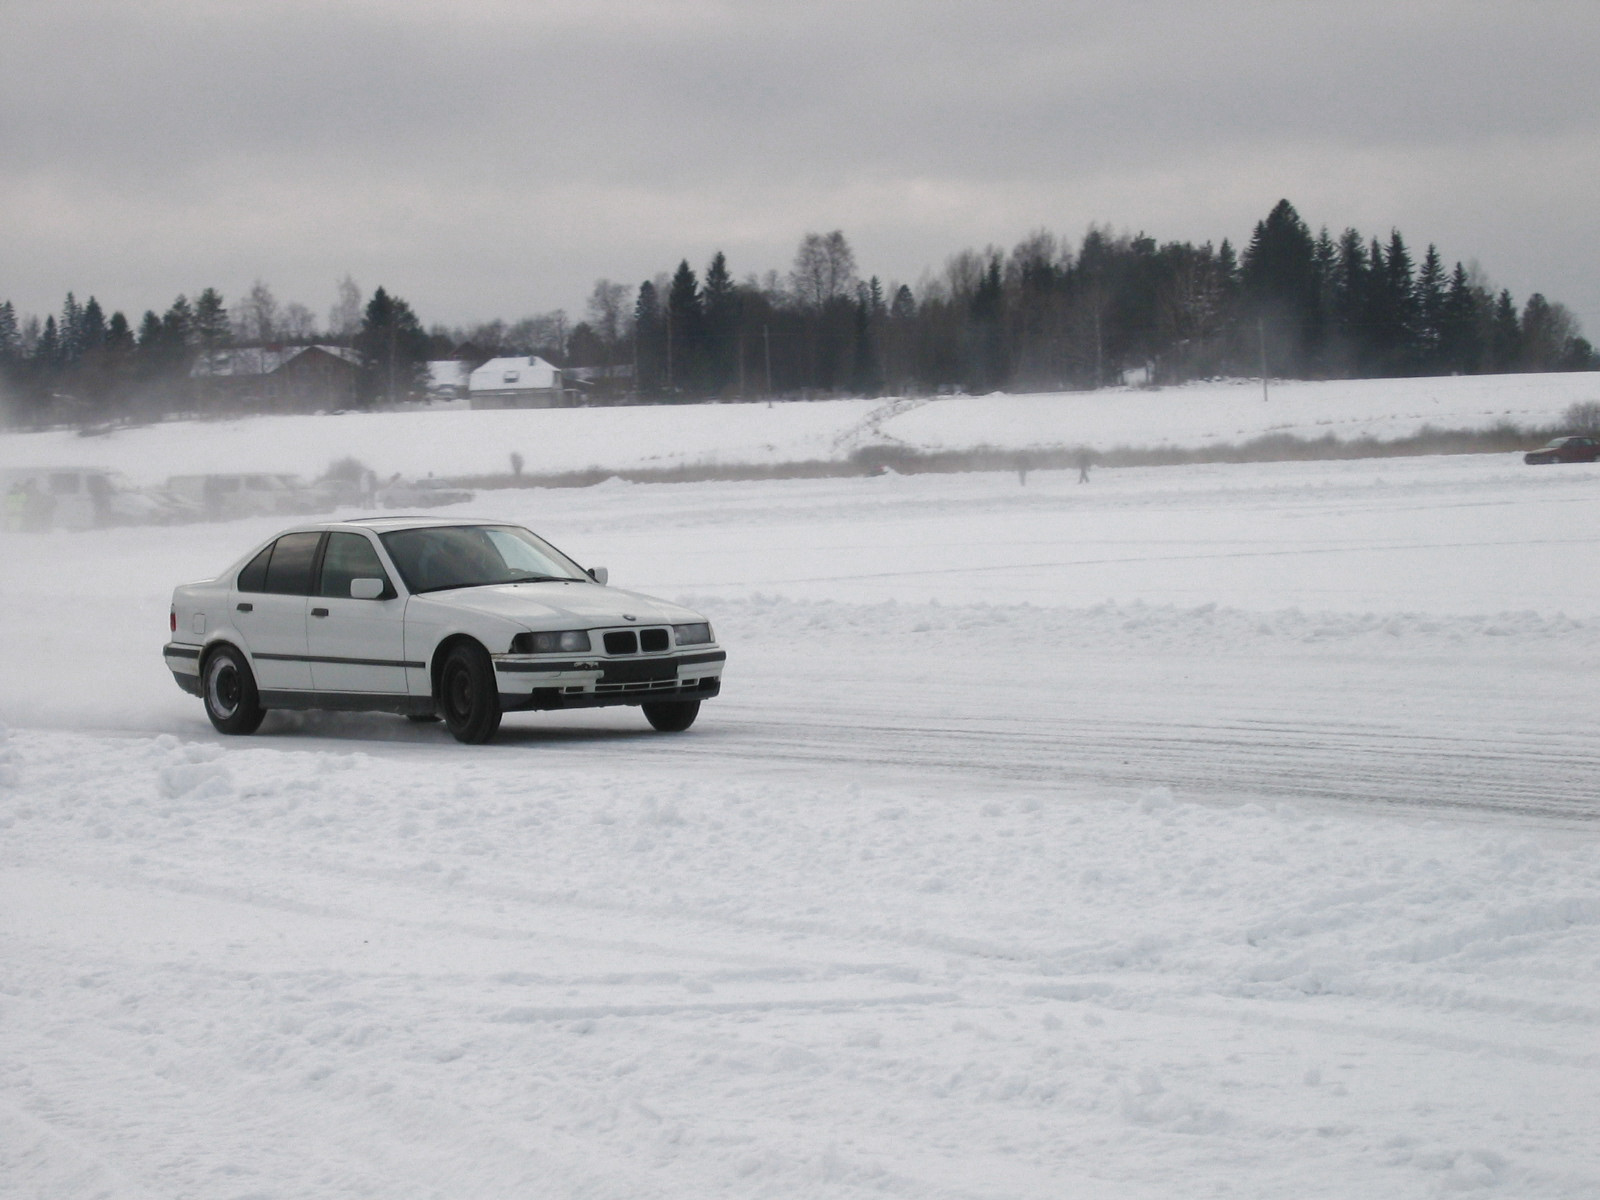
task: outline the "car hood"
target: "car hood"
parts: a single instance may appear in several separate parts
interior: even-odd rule
[[[538,628],[687,623],[706,620],[702,615],[686,608],[626,590],[592,584],[551,582],[479,586],[426,594],[415,599],[433,604],[471,611]]]

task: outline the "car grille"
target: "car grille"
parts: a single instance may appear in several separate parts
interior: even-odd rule
[[[607,654],[612,656],[663,652],[671,648],[668,630],[664,628],[652,628],[637,631],[627,630],[608,632],[603,635],[603,643]]]

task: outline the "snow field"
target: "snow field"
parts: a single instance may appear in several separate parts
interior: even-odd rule
[[[1600,991],[1599,711],[1600,468],[1525,469],[1509,455],[1455,458],[1098,471],[1089,486],[1062,472],[708,484],[490,492],[467,510],[523,521],[624,586],[687,601],[709,613],[730,656],[725,691],[687,735],[655,736],[632,709],[511,717],[494,745],[470,749],[392,716],[272,714],[254,739],[219,739],[159,661],[172,584],[212,574],[282,526],[276,521],[0,537],[0,1004],[0,1196],[39,1197],[940,1197],[1592,1197],[1600,1194]],[[444,458],[484,413],[382,443]],[[314,467],[347,448],[302,434],[294,451]],[[743,435],[733,423],[694,452],[731,455]],[[152,472],[197,448],[146,442]],[[278,454],[278,425],[254,422],[262,456]],[[615,448],[649,441],[616,425]]]
[[[1485,1187],[1524,1197],[1594,1194],[1595,976],[1600,963],[1600,858],[1594,842],[1533,832],[1335,817],[1290,807],[1190,805],[1160,787],[1121,797],[1076,786],[994,792],[722,779],[643,755],[543,745],[533,787],[521,746],[467,756],[434,745],[373,752],[13,732],[5,739],[6,937],[0,1004],[10,1036],[5,1172],[46,1195],[418,1195],[873,1195],[1418,1195]]]

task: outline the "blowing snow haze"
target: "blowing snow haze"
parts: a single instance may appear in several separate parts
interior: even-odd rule
[[[288,0],[215,5],[169,0],[114,6],[71,0],[7,5],[0,50],[0,222],[8,232],[0,288],[22,312],[51,313],[69,288],[133,312],[212,285],[233,299],[264,278],[279,295],[324,313],[343,274],[411,297],[425,321],[465,322],[563,307],[578,313],[596,277],[632,282],[722,248],[735,274],[785,269],[806,230],[844,228],[866,273],[910,283],[963,247],[1011,243],[1042,226],[1075,238],[1092,220],[1164,238],[1242,242],[1277,197],[1290,196],[1312,225],[1406,230],[1453,259],[1473,260],[1520,296],[1539,289],[1570,307],[1590,332],[1600,327],[1600,239],[1591,192],[1600,171],[1600,20],[1592,3],[1542,3],[1536,10],[1478,3],[1209,4],[661,3],[354,2],[335,7]]]

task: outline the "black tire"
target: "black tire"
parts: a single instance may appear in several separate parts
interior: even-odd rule
[[[695,722],[700,706],[700,700],[690,701],[666,701],[654,703],[646,703],[641,706],[645,717],[656,730],[664,732],[680,732],[689,728]]]
[[[205,660],[202,675],[202,695],[207,715],[213,725],[219,732],[229,735],[247,735],[257,731],[266,713],[260,704],[258,689],[251,670],[242,652],[231,646],[224,645],[211,652]]]
[[[440,670],[436,700],[438,709],[451,733],[459,741],[469,744],[482,744],[492,739],[501,724],[502,712],[493,665],[486,651],[476,643],[461,643],[450,650]]]

